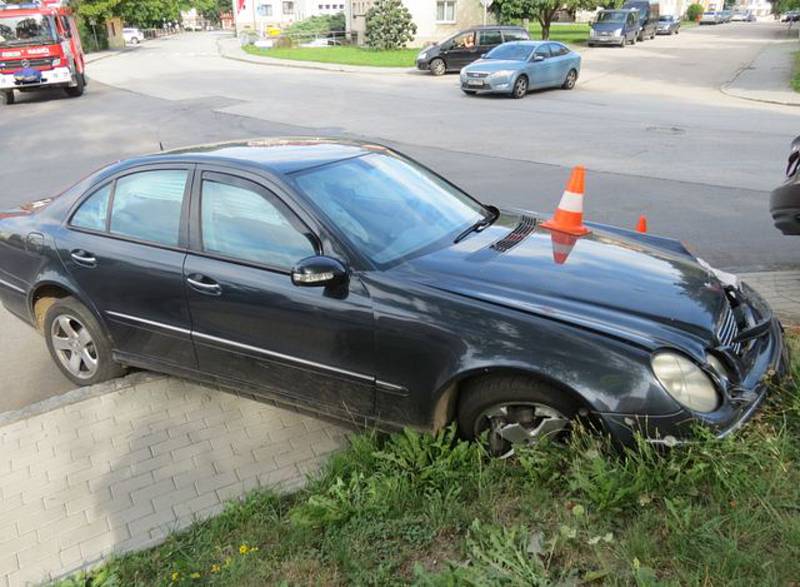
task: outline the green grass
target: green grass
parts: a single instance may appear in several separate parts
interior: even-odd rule
[[[62,586],[163,585],[416,585],[429,587],[558,584],[751,586],[796,584],[800,569],[800,390],[789,386],[775,391],[756,419],[735,437],[720,441],[700,437],[697,443],[661,454],[643,442],[636,451],[614,452],[604,439],[578,430],[568,446],[544,445],[506,461],[489,460],[479,446],[458,441],[450,430],[435,437],[408,432],[387,437],[367,433],[353,437],[350,448],[331,459],[323,474],[302,491],[286,497],[258,491],[242,502],[231,503],[223,514],[172,536],[160,547],[111,560],[99,570],[62,582]]]
[[[571,23],[567,24],[552,24],[550,30],[550,39],[556,41],[573,44],[584,43],[587,41],[590,28],[588,23]],[[537,23],[533,23],[529,25],[529,31],[532,39],[542,39],[542,27]]]
[[[415,63],[415,58],[420,49],[405,49],[381,51],[357,47],[344,46],[330,47],[306,47],[276,48],[266,49],[248,45],[243,49],[249,54],[282,59],[351,65],[383,67],[413,67]]]
[[[793,70],[791,81],[791,85],[795,92],[800,92],[800,50],[795,54]]]

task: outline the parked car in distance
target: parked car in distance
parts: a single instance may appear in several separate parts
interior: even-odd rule
[[[800,136],[792,142],[785,172],[786,178],[784,184],[772,191],[770,203],[770,211],[776,227],[785,235],[800,235]]]
[[[654,2],[649,0],[629,0],[623,4],[622,9],[636,9],[638,12],[639,23],[640,27],[638,39],[640,41],[647,39],[654,39],[657,32],[657,27],[660,15],[660,8],[658,2]]]
[[[746,11],[734,11],[731,18],[731,22],[747,22],[749,19],[750,13]]]
[[[721,23],[721,16],[719,12],[713,11],[708,11],[703,14],[699,22],[700,25],[715,25]]]
[[[462,69],[460,77],[462,91],[469,95],[480,93],[502,93],[518,99],[524,97],[529,90],[559,87],[569,90],[573,89],[579,76],[582,58],[562,43],[550,41],[519,41],[504,44],[492,50],[478,61]]]
[[[792,10],[794,11],[789,11],[784,14],[781,19],[781,22],[796,22],[800,21],[800,11]]]
[[[129,27],[127,28],[123,28],[122,34],[126,44],[138,45],[140,43],[144,40],[144,35],[140,29],[133,27]]]
[[[536,212],[502,209],[477,201],[444,178],[386,146],[348,141],[286,138],[203,146],[118,162],[96,172],[57,197],[0,214],[0,299],[8,310],[40,331],[57,366],[72,382],[87,386],[121,374],[125,364],[246,391],[366,425],[436,430],[455,422],[464,438],[486,435],[491,453],[508,456],[515,445],[564,434],[575,419],[584,419],[619,441],[632,444],[636,431],[649,443],[670,445],[691,438],[697,425],[720,437],[730,434],[755,414],[777,376],[786,373],[787,359],[781,325],[755,291],[694,257],[678,241],[588,222],[590,233],[574,240],[568,260],[556,261],[550,249],[566,235],[543,227]]]
[[[657,34],[668,35],[679,34],[681,23],[680,18],[673,15],[660,15],[657,30]]]
[[[430,71],[434,75],[441,75],[451,71],[457,71],[476,60],[482,55],[505,42],[526,40],[530,38],[528,31],[523,27],[515,26],[478,26],[462,31],[440,42],[425,48],[416,56],[417,69]]]
[[[623,47],[627,44],[635,44],[640,32],[639,14],[637,10],[600,10],[590,25],[590,32],[587,44],[591,47],[597,45],[613,45]]]

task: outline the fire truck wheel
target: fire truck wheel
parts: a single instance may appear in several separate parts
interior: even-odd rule
[[[67,95],[71,97],[78,97],[83,95],[85,87],[85,82],[83,74],[80,73],[76,74],[77,85],[74,87],[67,87],[66,90]]]
[[[15,102],[15,96],[13,90],[0,92],[0,104],[5,105],[13,105]]]

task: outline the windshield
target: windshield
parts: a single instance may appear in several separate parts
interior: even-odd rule
[[[25,15],[10,17],[0,17],[0,47],[11,47],[41,44],[48,44],[58,42],[53,26],[52,19],[39,15]]]
[[[672,16],[661,16],[659,19],[660,21],[665,22],[671,22],[673,18]]]
[[[510,43],[508,44],[504,44],[497,47],[486,54],[485,59],[520,61],[527,61],[533,51],[533,47],[529,45],[525,45]]]
[[[465,194],[424,169],[406,160],[380,154],[371,154],[296,173],[294,177],[296,184],[357,250],[378,266],[390,264],[436,245],[442,246],[468,227],[487,217],[489,213],[478,203]]]
[[[627,13],[621,12],[600,12],[597,16],[597,23],[608,23],[623,24],[625,21]]]

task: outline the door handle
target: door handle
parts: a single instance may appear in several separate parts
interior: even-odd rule
[[[74,262],[79,265],[89,268],[93,268],[96,267],[96,258],[90,253],[86,251],[78,249],[80,250],[73,250],[70,255]]]
[[[199,275],[194,275],[187,277],[186,281],[191,287],[200,293],[208,295],[220,295],[222,292],[222,287],[217,283],[209,280],[203,281],[206,277]]]

